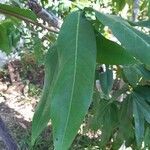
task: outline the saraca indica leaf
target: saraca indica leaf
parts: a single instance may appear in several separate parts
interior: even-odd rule
[[[45,67],[45,76],[43,92],[41,97],[40,102],[39,102],[35,112],[34,115],[32,122],[32,144],[33,146],[36,139],[46,126],[48,123],[50,119],[50,111],[51,99],[50,97],[52,92],[53,86],[55,82],[55,78],[57,73],[58,65],[58,56],[56,46],[52,46],[54,47],[50,48],[46,56]]]
[[[95,69],[96,63],[96,42],[94,33],[93,28],[89,22],[85,18],[82,12],[77,11],[70,14],[66,19],[63,25],[58,38],[57,43],[58,48],[59,68],[58,74],[52,95],[51,110],[51,117],[52,121],[54,142],[55,150],[68,150],[83,120],[85,115],[87,112],[91,102],[93,90]]]

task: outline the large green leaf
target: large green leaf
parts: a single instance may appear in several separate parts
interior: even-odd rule
[[[46,126],[48,122],[50,119],[50,109],[51,101],[50,97],[52,92],[53,84],[54,86],[55,78],[57,73],[58,65],[58,56],[56,46],[55,46],[51,48],[50,48],[47,54],[45,64],[45,76],[43,92],[41,97],[40,102],[39,102],[35,112],[34,115],[32,122],[32,144],[33,146],[36,139],[42,131]]]
[[[35,21],[36,21],[37,18],[35,14],[31,11],[27,9],[22,9],[18,7],[8,5],[4,4],[0,4],[0,13],[2,13],[8,15],[10,15],[21,19],[25,18],[23,19],[29,19]]]
[[[54,145],[56,150],[67,150],[71,144],[82,122],[91,102],[93,90],[94,76],[95,72],[96,58],[96,42],[94,33],[93,28],[90,23],[86,20],[81,12],[77,11],[70,14],[66,19],[63,25],[59,35],[57,43],[58,45],[59,69],[58,75],[54,89],[52,99],[51,112],[53,129],[54,141]]]
[[[135,32],[134,31],[132,27],[124,20],[116,16],[104,14],[99,12],[95,11],[96,16],[98,20],[104,24],[104,25],[109,27],[112,31],[113,33],[118,39],[121,43],[123,47],[125,47],[128,52],[140,60],[144,63],[146,64],[150,64],[150,44],[147,42]]]
[[[136,63],[136,60],[123,48],[118,44],[114,42],[107,39],[99,33],[99,34],[96,35],[97,49],[97,62],[103,64],[121,65],[126,64],[132,64]]]

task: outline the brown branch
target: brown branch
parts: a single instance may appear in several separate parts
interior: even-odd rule
[[[58,17],[51,12],[48,12],[46,9],[42,8],[43,7],[39,5],[36,0],[29,0],[28,3],[29,8],[37,15],[37,17],[41,18],[41,19],[49,24],[49,26],[52,26],[59,29],[61,28],[62,22]]]

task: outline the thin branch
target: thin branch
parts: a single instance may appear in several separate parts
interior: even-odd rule
[[[60,32],[58,31],[57,31],[46,26],[40,23],[36,22],[33,21],[29,19],[24,17],[17,14],[12,13],[4,10],[0,9],[0,12],[6,15],[13,16],[24,21],[35,25],[38,26],[42,27],[43,29],[47,29],[48,31],[53,32],[57,34]]]
[[[52,26],[58,29],[60,29],[62,24],[62,20],[61,20],[54,14],[52,14],[54,13],[50,11],[50,12],[43,8],[41,8],[43,7],[39,5],[36,0],[29,0],[28,3],[29,8],[36,14],[38,18],[42,18],[41,19],[49,24],[49,26]]]

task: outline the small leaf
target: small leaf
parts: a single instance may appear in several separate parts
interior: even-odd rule
[[[56,46],[50,48],[47,54],[46,53],[45,69],[45,73],[44,86],[41,98],[39,104],[38,102],[38,106],[36,108],[32,122],[32,144],[33,146],[36,139],[40,134],[46,126],[48,122],[50,119],[50,109],[51,101],[50,96],[52,92],[53,84],[54,86],[55,78],[57,73],[58,63],[58,56]]]
[[[0,13],[2,13],[8,15],[13,15],[13,16],[18,18],[19,17],[29,19],[35,21],[36,21],[37,18],[35,14],[31,11],[27,9],[22,9],[18,7],[8,5],[4,4],[0,4]]]
[[[118,114],[117,110],[118,111],[116,106],[113,102],[106,110],[105,108],[105,113],[103,117],[102,132],[102,139],[100,143],[101,147],[102,146],[106,145],[109,140],[111,137],[112,135],[113,137],[113,133],[117,126],[118,120]]]
[[[133,118],[132,113],[133,115],[133,109],[132,104],[133,106],[132,102],[133,104],[131,97],[132,96],[127,96],[127,98],[125,98],[121,104],[121,107],[119,113],[119,128],[118,126],[119,130],[118,133],[119,135],[118,136],[122,139],[122,143],[125,140],[133,139],[134,137],[134,132],[132,122]]]
[[[106,111],[107,111],[110,104],[108,100],[102,99],[100,98],[99,93],[98,91],[96,94],[96,97],[92,97],[94,98],[94,102],[92,103],[94,103],[93,108],[93,115],[91,119],[90,120],[89,125],[90,129],[95,130],[93,131],[97,131],[97,130],[102,128],[103,122],[103,117]]]
[[[150,146],[150,127],[147,127],[145,133],[144,139],[145,147],[149,148]]]
[[[0,22],[0,40],[1,38],[0,43],[0,49],[8,54],[10,53],[13,46],[17,46],[15,44],[15,42],[18,42],[20,37],[20,33],[19,35],[17,28],[14,25],[12,21],[10,19],[6,19]]]
[[[113,135],[113,131],[116,129],[118,122],[118,109],[115,103],[111,103],[110,101],[103,99],[98,98],[98,101],[96,95],[96,102],[94,106],[93,105],[93,110],[94,110],[91,118],[89,124],[90,129],[97,131],[99,128],[102,132],[102,135],[100,144],[101,146],[101,148],[105,146],[109,140],[112,135]],[[94,100],[95,102],[95,99]]]
[[[66,19],[61,29],[57,42],[58,46],[59,66],[59,70],[58,74],[52,95],[51,114],[53,129],[54,145],[56,150],[65,150],[69,148],[87,112],[91,102],[93,91],[94,80],[96,61],[96,42],[93,28],[89,22],[85,19],[83,15],[79,10],[70,14]]]
[[[105,95],[109,95],[110,92],[113,86],[113,74],[112,70],[108,69],[105,70],[107,71],[100,73],[100,74],[99,78],[101,87],[102,90]]]
[[[7,34],[7,30],[4,25],[0,24],[0,50],[4,51],[4,52],[8,53],[12,50],[10,50],[9,39]]]
[[[126,78],[130,85],[133,85],[131,86],[136,87],[139,82],[141,77],[141,74],[140,69],[139,71],[136,65],[132,66],[124,66],[123,68],[123,72]]]
[[[124,0],[112,0],[113,3],[116,4],[116,9],[119,11],[121,11],[124,7],[126,3],[126,1]]]

